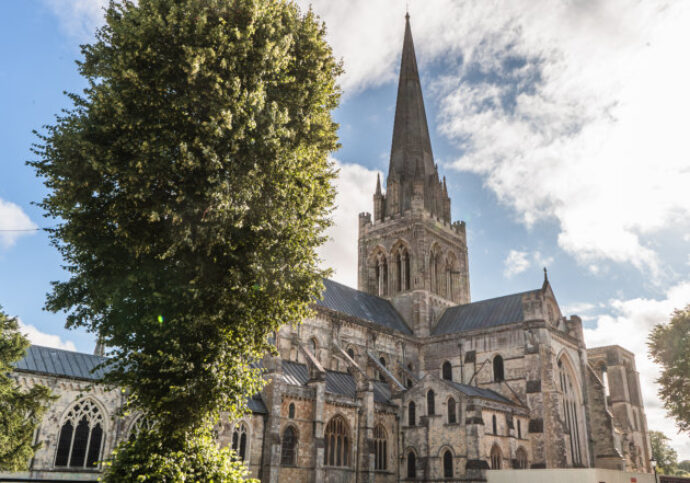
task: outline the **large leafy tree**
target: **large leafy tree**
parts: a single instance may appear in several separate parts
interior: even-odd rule
[[[658,471],[663,474],[672,475],[677,471],[677,453],[669,444],[669,438],[659,431],[650,431],[649,434],[650,442],[652,453],[652,458],[656,460]]]
[[[684,309],[675,311],[669,323],[656,325],[650,334],[648,343],[651,356],[656,363],[662,367],[661,375],[657,380],[660,386],[659,394],[663,401],[666,409],[675,420],[682,431],[690,432],[690,304]]]
[[[33,444],[34,432],[39,423],[48,403],[52,397],[48,388],[41,385],[35,385],[27,390],[22,389],[10,374],[13,369],[13,364],[24,356],[26,350],[30,342],[20,333],[17,320],[6,315],[0,308],[0,471],[18,471],[25,470],[38,445]]]
[[[268,350],[267,335],[281,325],[299,323],[322,288],[316,248],[323,242],[334,194],[331,182],[335,173],[328,154],[337,148],[337,126],[330,116],[340,97],[335,80],[341,69],[325,39],[325,28],[311,11],[301,13],[293,3],[283,0],[122,0],[109,3],[105,22],[92,44],[83,46],[79,70],[89,84],[82,94],[69,94],[75,106],[46,128],[34,150],[40,159],[31,163],[50,191],[40,204],[58,225],[51,232],[52,241],[64,258],[71,278],[55,283],[46,303],[49,310],[67,312],[67,327],[84,327],[99,335],[112,352],[107,381],[132,389],[131,403],[152,416],[168,450],[182,450],[191,431],[211,423],[217,410],[237,411],[260,384],[250,362]]]

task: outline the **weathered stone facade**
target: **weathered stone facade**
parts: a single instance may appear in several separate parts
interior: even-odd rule
[[[484,481],[486,469],[596,467],[650,472],[647,431],[634,355],[617,346],[586,349],[581,321],[577,316],[563,317],[546,274],[541,288],[471,304],[465,224],[451,221],[450,200],[433,161],[408,17],[406,27],[389,175],[385,195],[377,179],[374,197],[374,215],[360,214],[358,291],[327,280],[323,299],[314,305],[314,314],[297,327],[283,327],[276,335],[277,356],[267,356],[263,362],[268,385],[249,402],[253,413],[240,421],[223,421],[219,431],[219,443],[237,448],[255,476],[266,482],[389,483],[403,481]],[[36,437],[43,445],[32,462],[34,472],[76,471],[68,465],[57,465],[59,432],[71,407],[82,398],[91,398],[102,412],[104,437],[99,457],[106,458],[116,443],[129,435],[136,423],[135,417],[120,419],[113,417],[123,401],[122,390],[109,390],[97,384],[87,391],[90,380],[80,380],[54,367],[52,376],[26,365],[15,373],[22,384],[45,383],[61,396],[46,415]],[[97,466],[81,470],[85,479],[99,471]]]

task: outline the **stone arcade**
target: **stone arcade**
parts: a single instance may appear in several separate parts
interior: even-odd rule
[[[408,15],[406,22],[390,161],[385,194],[378,179],[373,197],[373,214],[359,215],[358,291],[326,279],[323,298],[314,305],[314,316],[295,328],[283,327],[275,337],[280,357],[266,357],[263,362],[269,384],[248,402],[251,413],[239,421],[224,421],[219,429],[219,443],[234,447],[255,476],[266,482],[483,481],[487,469],[595,467],[650,472],[647,426],[633,354],[616,345],[586,349],[579,317],[563,317],[546,274],[539,289],[471,303],[465,223],[452,221],[448,192],[434,162]],[[120,419],[114,415],[123,402],[122,392],[94,384],[102,374],[89,372],[103,357],[32,346],[13,374],[25,386],[41,382],[60,396],[50,408],[35,436],[43,445],[30,464],[34,478],[53,478],[59,472],[74,479],[96,479],[101,461],[142,422],[136,415]]]

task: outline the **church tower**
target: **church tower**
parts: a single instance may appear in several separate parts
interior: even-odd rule
[[[360,290],[389,299],[418,336],[427,336],[444,309],[453,305],[469,303],[470,295],[465,222],[451,222],[450,203],[445,178],[441,181],[433,157],[409,19],[407,14],[389,167],[385,195],[381,187],[381,180],[377,178],[373,199],[374,209],[373,217],[368,213],[360,213],[358,245],[358,285]]]

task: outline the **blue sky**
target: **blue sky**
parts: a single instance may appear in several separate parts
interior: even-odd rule
[[[434,0],[409,6],[435,158],[448,180],[453,218],[467,221],[472,299],[477,300],[540,287],[545,264],[558,299],[567,314],[577,313],[586,321],[588,345],[619,344],[637,353],[650,428],[666,431],[683,458],[690,459],[688,436],[676,436],[672,422],[666,419],[655,394],[656,367],[646,358],[644,338],[653,324],[667,319],[672,309],[690,303],[690,149],[686,142],[690,73],[684,62],[690,9],[682,2],[615,0],[583,2],[510,1],[498,2]],[[33,202],[40,200],[46,190],[24,161],[33,158],[30,149],[33,133],[69,104],[62,91],[78,91],[84,84],[76,72],[79,44],[88,41],[100,20],[99,0],[5,0],[0,6],[0,230],[51,226]],[[377,170],[386,175],[391,138],[404,9],[400,3],[378,0],[339,2],[311,1],[327,23],[335,53],[344,59],[346,73],[341,81],[345,94],[337,113],[342,149],[333,155],[341,170],[333,240],[321,250],[325,263],[336,269],[334,279],[355,285],[357,212],[370,211]],[[52,280],[65,279],[60,258],[44,232],[0,231],[0,303],[6,312],[19,317],[34,342],[91,353],[95,338],[82,331],[66,331],[62,316],[41,310]]]

